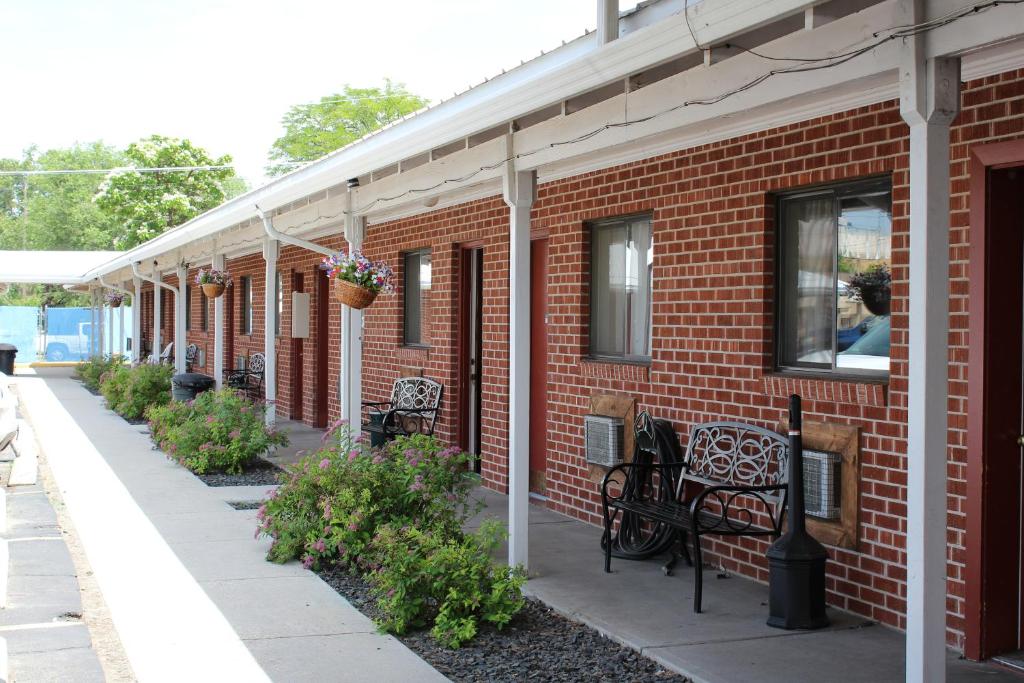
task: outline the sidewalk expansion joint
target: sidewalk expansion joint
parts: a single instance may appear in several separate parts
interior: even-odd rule
[[[810,635],[823,632],[837,632],[862,629],[876,626],[876,622],[867,622],[862,624],[857,624],[831,629],[799,630],[792,630],[776,633],[750,637],[738,638],[710,639],[706,640],[654,645],[643,646],[640,652],[645,653],[651,650],[679,647],[695,647],[718,644],[765,640]]]
[[[69,620],[65,621],[60,621],[44,622],[24,624],[6,625],[0,626],[0,633],[7,632],[34,630],[39,630],[80,626],[85,626],[84,622],[80,620]]]
[[[377,630],[367,630],[365,631],[354,631],[289,635],[260,637],[242,638],[242,642],[268,641],[287,640],[291,639],[341,637],[352,635],[379,635],[383,637],[387,637],[391,634],[383,634]]]

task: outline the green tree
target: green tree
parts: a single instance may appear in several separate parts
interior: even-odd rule
[[[429,104],[428,100],[407,91],[405,86],[386,80],[383,88],[356,88],[346,85],[342,92],[324,96],[317,103],[296,105],[290,108],[282,120],[286,133],[274,142],[269,153],[271,164],[266,168],[268,175],[278,175],[293,169],[295,162],[313,161],[360,138],[373,131]]]
[[[238,188],[233,169],[140,172],[135,169],[229,165],[232,159],[228,154],[214,159],[203,149],[193,145],[189,140],[153,135],[129,146],[125,153],[129,165],[128,169],[113,172],[101,183],[95,198],[96,205],[119,223],[120,230],[114,245],[122,249],[131,248],[220,204],[229,197],[229,187]]]

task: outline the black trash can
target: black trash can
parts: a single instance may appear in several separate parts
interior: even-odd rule
[[[179,401],[188,401],[194,399],[198,394],[213,388],[215,381],[213,377],[200,373],[182,373],[172,377],[172,399]]]
[[[10,376],[14,376],[14,371],[15,357],[17,353],[17,347],[11,344],[0,344],[0,372]]]

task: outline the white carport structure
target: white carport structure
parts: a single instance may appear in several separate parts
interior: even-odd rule
[[[1020,7],[989,2],[978,12],[966,0],[831,0],[704,0],[683,11],[683,0],[663,0],[639,6],[613,23],[619,8],[614,0],[597,1],[599,29],[451,99],[390,126],[81,273],[78,283],[131,282],[175,272],[181,285],[187,264],[223,264],[224,258],[262,252],[266,263],[266,339],[273,340],[274,265],[279,241],[295,244],[342,231],[353,249],[377,223],[483,197],[503,196],[509,208],[510,255],[509,498],[509,563],[528,565],[529,356],[530,211],[536,184],[896,98],[911,129],[909,407],[907,558],[907,681],[943,680],[945,667],[946,489],[949,125],[957,107],[960,79],[979,78],[1024,65],[1024,24]],[[360,415],[361,315],[344,310],[340,388],[342,415],[357,423]],[[730,42],[774,56],[837,57],[795,74],[779,73],[751,87],[752,78],[780,66],[725,44]],[[223,311],[215,310],[215,369],[221,370]],[[175,343],[182,359],[184,304],[179,296]],[[274,372],[267,367],[267,397],[275,396]],[[900,27],[916,29],[889,40],[878,40]],[[964,17],[944,23],[963,9]],[[839,57],[866,48],[854,58]]]
[[[114,309],[104,302],[103,295],[104,289],[124,294],[132,294],[119,283],[100,277],[85,277],[85,273],[116,257],[121,252],[111,251],[0,251],[0,284],[45,284],[64,285],[71,289],[88,293],[91,301],[91,314],[90,355],[99,355],[105,348],[105,339],[109,339],[112,352],[125,353],[124,306],[119,309],[119,350],[114,343]],[[132,341],[133,361],[137,352],[139,334],[133,330]],[[138,314],[132,320],[138,321]]]

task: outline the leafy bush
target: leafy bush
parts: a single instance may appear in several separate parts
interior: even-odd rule
[[[433,620],[432,636],[445,646],[455,648],[475,637],[480,619],[502,628],[523,606],[521,587],[525,580],[525,572],[497,567],[491,557],[504,537],[504,528],[494,520],[489,520],[474,534],[447,538],[411,527],[384,526],[375,542],[377,567],[373,575],[373,592],[384,615],[380,623],[385,630],[400,634],[412,627],[421,627]]]
[[[143,418],[150,407],[165,405],[170,402],[171,378],[174,373],[173,367],[165,364],[142,364],[132,367],[120,366],[105,374],[100,388],[109,408],[129,420],[137,420]]]
[[[444,644],[455,648],[474,636],[480,619],[503,626],[521,606],[522,573],[493,566],[490,554],[500,540],[499,526],[487,526],[475,535],[465,535],[461,525],[478,509],[469,498],[478,477],[469,468],[472,457],[455,447],[446,448],[437,440],[424,434],[400,437],[379,449],[370,449],[360,437],[353,440],[347,426],[340,421],[324,439],[332,444],[292,466],[281,486],[258,511],[259,531],[274,539],[267,558],[278,563],[300,558],[307,569],[335,561],[372,581],[382,615],[378,622],[382,629],[398,633],[433,622],[433,635]]]
[[[272,446],[286,445],[288,441],[285,434],[268,427],[264,423],[264,409],[234,389],[203,392],[190,402],[174,402],[149,410],[147,414],[153,439],[168,455],[190,470],[199,474],[210,472],[223,472],[238,474]]]
[[[118,354],[102,355],[93,356],[79,364],[76,370],[76,377],[94,392],[100,390],[102,377],[116,368],[123,366],[124,358]]]

